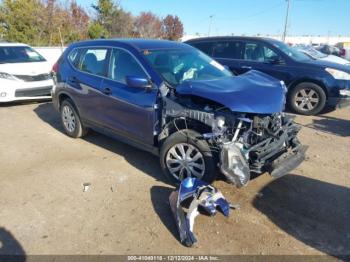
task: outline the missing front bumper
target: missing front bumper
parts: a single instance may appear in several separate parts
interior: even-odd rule
[[[283,176],[287,174],[299,166],[305,159],[305,154],[308,147],[300,145],[300,146],[296,148],[289,152],[287,152],[283,154],[273,161],[271,165],[270,175],[275,178],[278,178]]]
[[[350,96],[347,96],[343,95],[345,96],[336,97],[332,97],[328,98],[328,103],[330,106],[334,106],[336,108],[342,108],[349,107],[350,105]]]

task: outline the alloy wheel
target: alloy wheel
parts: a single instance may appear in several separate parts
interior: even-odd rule
[[[318,106],[320,99],[318,93],[312,89],[302,89],[298,91],[295,96],[295,103],[296,107],[303,111],[310,111],[314,109]]]
[[[191,177],[202,178],[205,172],[205,165],[204,158],[201,152],[197,148],[190,144],[186,143],[179,143],[170,148],[167,153],[165,161],[168,169],[172,176],[178,180],[181,181],[187,177]]]
[[[69,106],[65,105],[62,109],[62,117],[63,123],[66,129],[67,130],[71,133],[74,132],[76,125],[76,119],[73,111]]]

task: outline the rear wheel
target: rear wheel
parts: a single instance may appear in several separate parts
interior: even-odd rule
[[[308,82],[298,84],[295,88],[294,87],[291,91],[288,98],[289,105],[296,113],[304,115],[315,115],[319,113],[324,109],[326,102],[326,95],[324,90],[318,85],[314,83]]]
[[[61,119],[62,124],[67,135],[74,138],[79,138],[83,136],[87,133],[87,130],[82,124],[79,116],[72,101],[69,99],[65,99],[62,103],[60,107]]]
[[[170,181],[175,184],[179,184],[184,179],[188,177],[195,177],[201,179],[210,183],[216,178],[216,170],[215,166],[216,162],[214,156],[209,147],[208,143],[203,139],[202,135],[192,130],[181,130],[168,137],[162,146],[160,154],[160,161],[163,172]]]

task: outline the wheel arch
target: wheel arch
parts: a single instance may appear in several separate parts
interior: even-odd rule
[[[195,119],[184,117],[176,117],[178,118],[174,118],[167,122],[167,123],[164,127],[161,132],[158,136],[158,145],[160,146],[163,144],[167,137],[180,130],[192,130],[197,132],[201,134],[212,132],[212,127],[202,122]]]
[[[293,89],[297,86],[302,83],[312,83],[318,85],[322,88],[325,93],[326,97],[327,100],[329,95],[328,89],[327,89],[325,84],[321,81],[316,79],[306,78],[301,78],[291,82],[288,86],[288,94],[290,94]]]

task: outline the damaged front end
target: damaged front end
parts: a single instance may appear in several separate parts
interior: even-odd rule
[[[265,79],[265,74],[252,72],[248,77],[237,77],[225,82],[210,81],[203,89],[203,81],[199,83],[188,81],[185,85],[179,86],[174,94],[163,97],[162,130],[158,138],[161,139],[168,136],[169,128],[166,126],[170,123],[175,123],[176,128],[188,128],[188,126],[200,132],[218,157],[219,161],[218,166],[229,182],[241,187],[247,184],[252,173],[261,174],[267,172],[272,176],[276,178],[287,174],[294,169],[304,160],[307,147],[302,145],[296,136],[300,130],[300,126],[294,123],[292,117],[281,112],[284,106],[286,89],[283,83],[269,79]],[[276,100],[275,105],[266,105],[263,100],[270,95]],[[266,95],[262,96],[261,88],[265,88]],[[248,102],[250,93],[252,101]],[[229,88],[224,87],[230,82]],[[229,98],[234,96],[234,102]],[[259,82],[261,86],[257,85],[257,78]]]
[[[292,119],[282,114],[274,114],[270,116],[254,116],[239,118],[236,130],[232,140],[227,142],[223,142],[220,154],[220,168],[222,173],[226,176],[229,181],[233,183],[238,187],[245,185],[249,181],[251,172],[259,174],[267,172],[272,176],[277,178],[287,174],[298,166],[304,159],[307,147],[301,145],[297,137],[300,127],[294,123]]]

